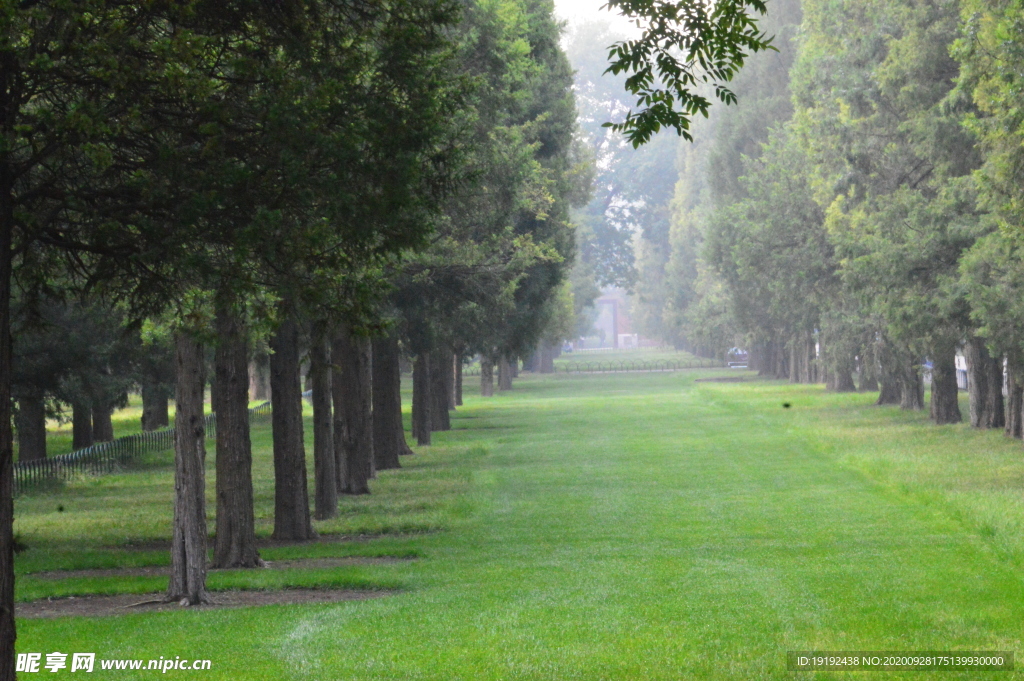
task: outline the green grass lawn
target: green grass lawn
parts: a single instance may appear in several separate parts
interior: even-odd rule
[[[872,406],[872,395],[828,395],[818,386],[793,386],[778,382],[694,383],[696,377],[741,374],[722,370],[655,374],[523,376],[513,391],[485,401],[471,394],[453,419],[453,432],[435,434],[435,445],[404,459],[405,469],[380,473],[370,497],[343,500],[340,518],[317,525],[321,532],[382,535],[362,541],[265,549],[266,559],[348,555],[419,555],[420,561],[314,570],[294,569],[211,576],[212,588],[327,586],[400,589],[399,595],[361,602],[19,622],[19,652],[94,651],[101,658],[209,657],[213,670],[173,674],[214,679],[788,679],[786,650],[1023,650],[1024,616],[1024,446],[997,433],[928,425],[925,415]],[[16,559],[19,599],[82,593],[139,593],[164,587],[156,577],[43,580],[30,573],[61,568],[167,564],[166,553],[150,543],[169,537],[172,492],[167,458],[155,457],[137,472],[69,484],[60,490],[18,498],[16,529],[30,548]],[[261,536],[271,531],[272,495],[269,432],[264,425],[254,429],[257,523]],[[977,672],[873,672],[870,678],[977,678]],[[816,672],[796,678],[862,678],[861,673]],[[1024,677],[1021,673],[992,672],[984,678]],[[207,485],[213,489],[211,448]]]
[[[566,364],[583,363],[639,362],[644,361],[650,362],[665,361],[683,362],[696,359],[694,355],[684,351],[677,351],[671,348],[657,349],[607,350],[588,352],[579,352],[563,353],[553,361],[558,369],[564,369]]]

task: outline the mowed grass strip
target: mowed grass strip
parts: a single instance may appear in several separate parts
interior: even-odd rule
[[[869,395],[826,395],[819,386],[790,386],[776,382],[694,383],[692,379],[726,372],[681,372],[669,374],[525,377],[512,392],[486,401],[471,396],[455,417],[453,432],[440,434],[401,471],[381,473],[371,498],[348,501],[330,531],[424,531],[381,541],[422,559],[389,566],[361,566],[351,575],[401,587],[399,596],[354,603],[20,622],[19,651],[87,651],[108,658],[194,657],[214,660],[204,679],[787,679],[786,650],[1020,650],[1024,605],[1019,532],[1024,510],[1013,497],[1024,479],[1023,446],[996,433],[928,425],[923,415],[870,406]],[[122,509],[112,504],[104,517],[97,500],[135,494],[131,474],[111,483],[81,484],[83,499],[92,499],[90,523],[49,520],[55,496],[19,500],[19,527],[32,548],[18,571],[106,566],[133,552],[101,548],[112,539],[163,537],[156,510],[140,511],[132,527],[115,520]],[[258,436],[255,472],[261,531],[266,531],[270,442]],[[976,678],[969,673],[892,672],[871,678]],[[155,504],[160,481],[134,473],[145,506]],[[300,572],[293,577],[312,582],[334,576]],[[841,673],[816,673],[805,678],[846,678]],[[71,557],[74,548],[87,549],[88,560]],[[61,495],[78,493],[73,483]]]

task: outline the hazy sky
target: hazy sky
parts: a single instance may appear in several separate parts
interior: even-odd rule
[[[608,0],[555,0],[556,12],[560,18],[567,20],[571,25],[581,22],[597,20],[604,20],[620,31],[628,31],[631,27],[627,20],[623,18],[615,12],[600,9]]]

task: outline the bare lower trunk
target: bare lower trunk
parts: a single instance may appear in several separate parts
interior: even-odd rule
[[[491,397],[494,393],[494,388],[493,363],[489,357],[481,356],[480,362],[481,366],[481,397]]]
[[[164,386],[156,382],[147,380],[142,385],[141,389],[143,406],[143,410],[141,419],[143,431],[149,432],[169,425],[169,395]]]
[[[447,351],[448,361],[447,363],[450,368],[446,373],[446,388],[448,395],[448,399],[447,410],[452,411],[457,409],[456,386],[456,363],[458,359],[457,355],[452,351]]]
[[[879,397],[876,402],[877,405],[884,405],[899,404],[901,400],[900,373],[899,361],[887,342],[882,341],[879,348],[880,380],[881,385]]]
[[[761,343],[756,341],[748,344],[748,354],[747,365],[748,369],[760,372],[763,362],[762,363],[763,347]]]
[[[309,354],[313,412],[314,468],[315,489],[314,496],[315,518],[320,520],[336,517],[338,509],[338,486],[333,431],[333,416],[331,406],[332,372],[329,341],[324,323],[316,323],[313,329]]]
[[[430,355],[426,352],[420,352],[415,359],[413,370],[413,407],[412,411],[413,427],[413,435],[417,440],[418,445],[422,446],[431,444],[432,402],[430,385],[431,379]]]
[[[532,354],[523,359],[523,371],[532,372],[536,373],[540,371],[541,361],[541,345],[539,342]]]
[[[800,370],[801,366],[799,344],[798,339],[795,337],[791,339],[789,346],[789,374],[788,378],[791,383],[800,383]]]
[[[14,585],[13,490],[13,434],[11,428],[11,320],[10,309],[12,266],[13,203],[10,188],[14,185],[9,166],[5,164],[0,170],[0,180],[3,188],[0,192],[0,681],[15,681],[15,653],[16,631],[14,612]],[[0,73],[6,72],[8,78],[13,77],[12,68],[0,69]]]
[[[431,354],[430,364],[431,368],[430,382],[431,412],[431,427],[433,431],[446,431],[451,429],[451,424],[449,412],[450,399],[450,390],[453,386],[453,374],[452,353],[442,348],[434,350]]]
[[[180,330],[175,337],[176,391],[175,448],[175,496],[170,581],[166,596],[168,601],[176,601],[184,605],[195,605],[211,602],[206,588],[207,532],[205,505],[205,423],[203,411],[205,382],[203,349],[201,343]]]
[[[455,357],[455,406],[463,406],[463,356],[461,353],[457,353]]]
[[[773,338],[762,342],[759,346],[758,375],[762,377],[774,378],[778,378],[777,370],[778,358],[778,350],[777,345]]]
[[[987,399],[991,415],[990,428],[1003,428],[1006,422],[1005,417],[1005,406],[1003,394],[1004,380],[1003,357],[993,357],[989,367],[990,372],[988,386],[989,393]]]
[[[813,331],[809,331],[807,337],[807,342],[809,381],[811,383],[826,383],[826,378],[824,368],[818,354],[820,340],[815,338]]]
[[[519,377],[519,357],[509,357],[508,361],[509,363],[509,374],[511,379],[515,379]]]
[[[986,396],[988,392],[986,364],[991,361],[983,341],[977,338],[972,338],[967,341],[964,348],[964,355],[967,367],[969,400],[969,422],[972,427],[985,428],[990,420],[987,410]]]
[[[778,379],[787,379],[789,376],[789,352],[784,342],[776,338],[770,343],[771,353],[771,368],[770,375]]]
[[[873,392],[879,390],[877,375],[873,354],[866,352],[861,354],[858,360],[858,391],[863,392]]]
[[[876,401],[876,405],[894,405],[900,403],[901,393],[900,385],[895,379],[895,377],[883,376],[883,381],[880,387],[879,396]]]
[[[1006,376],[1007,380],[1007,393],[1006,414],[1005,435],[1021,440],[1024,429],[1024,384],[1021,377],[1024,372],[1024,366],[1018,353],[1012,353],[1007,356]]]
[[[511,390],[512,386],[512,375],[510,363],[508,357],[504,354],[499,357],[498,364],[498,391],[504,391]]]
[[[249,390],[251,399],[255,401],[271,400],[269,356],[260,352],[249,365],[249,377],[250,385]]]
[[[342,350],[340,355],[333,358],[336,369],[340,374],[345,396],[343,407],[344,433],[345,469],[340,492],[347,494],[357,495],[370,493],[369,482],[374,473],[373,463],[372,374],[372,357],[371,342],[368,337],[354,334],[342,327],[338,332],[334,347]]]
[[[922,410],[924,407],[924,399],[923,380],[917,367],[908,363],[902,367],[899,379],[900,391],[900,408],[906,410]]]
[[[1007,381],[1007,393],[1006,414],[1005,435],[1018,439],[1022,439],[1022,408],[1024,408],[1024,386],[1016,376],[1012,372],[1008,372]]]
[[[955,347],[951,346],[937,351],[933,360],[930,409],[930,418],[938,425],[959,423],[963,420],[959,407],[959,394],[956,376],[955,357]]]
[[[82,449],[90,446],[94,443],[93,434],[93,430],[92,407],[87,403],[76,403],[72,405],[73,412],[72,415],[72,448],[75,450]]]
[[[411,452],[406,445],[402,423],[401,400],[401,380],[398,342],[394,337],[374,338],[372,345],[372,355],[373,450],[376,469],[381,470],[400,468],[400,455]]]
[[[335,461],[335,475],[336,493],[340,494],[344,489],[347,478],[347,463],[345,452],[346,425],[345,420],[345,403],[347,399],[347,389],[343,376],[340,360],[346,351],[347,344],[334,333],[331,344],[331,358],[332,362],[331,383],[331,390],[333,414],[332,426],[333,444],[333,449]]]
[[[271,389],[273,398],[272,419],[275,481],[275,512],[273,538],[281,540],[307,540],[315,536],[312,528],[308,500],[307,475],[303,437],[301,384],[297,324],[289,311],[270,343],[273,353],[270,359]]]
[[[794,354],[793,367],[791,367],[791,374],[794,378],[796,383],[809,384],[816,382],[814,355],[815,351],[813,335],[810,331],[804,331],[797,334],[793,341]]]
[[[19,461],[25,461],[45,459],[47,455],[45,403],[43,393],[36,393],[31,395],[22,397],[18,400],[19,407],[16,421],[18,441],[18,455]]]
[[[847,368],[839,367],[834,370],[833,385],[834,392],[855,392],[856,388],[851,371]]]
[[[540,347],[539,366],[539,373],[546,374],[554,373],[555,347],[546,343],[542,343]]]
[[[104,404],[94,408],[92,412],[93,420],[93,425],[92,429],[94,442],[109,442],[114,440],[114,431],[112,421],[112,417],[113,407],[108,404]]]
[[[218,339],[214,361],[217,390],[213,394],[213,407],[216,417],[216,530],[214,546],[213,568],[248,568],[264,566],[256,546],[252,473],[252,451],[250,438],[248,404],[248,376],[246,331],[240,318],[226,305],[217,305],[216,328]]]
[[[1002,394],[1002,362],[998,359],[990,356],[982,339],[974,337],[968,340],[964,348],[964,354],[967,365],[970,413],[970,425],[979,428],[991,428],[1002,427],[1005,423]]]

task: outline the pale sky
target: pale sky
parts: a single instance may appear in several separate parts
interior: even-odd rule
[[[608,22],[616,31],[629,33],[636,29],[625,18],[621,17],[618,13],[600,9],[608,0],[555,0],[556,13],[560,18],[568,21],[571,26],[577,23],[586,21],[601,20]]]

